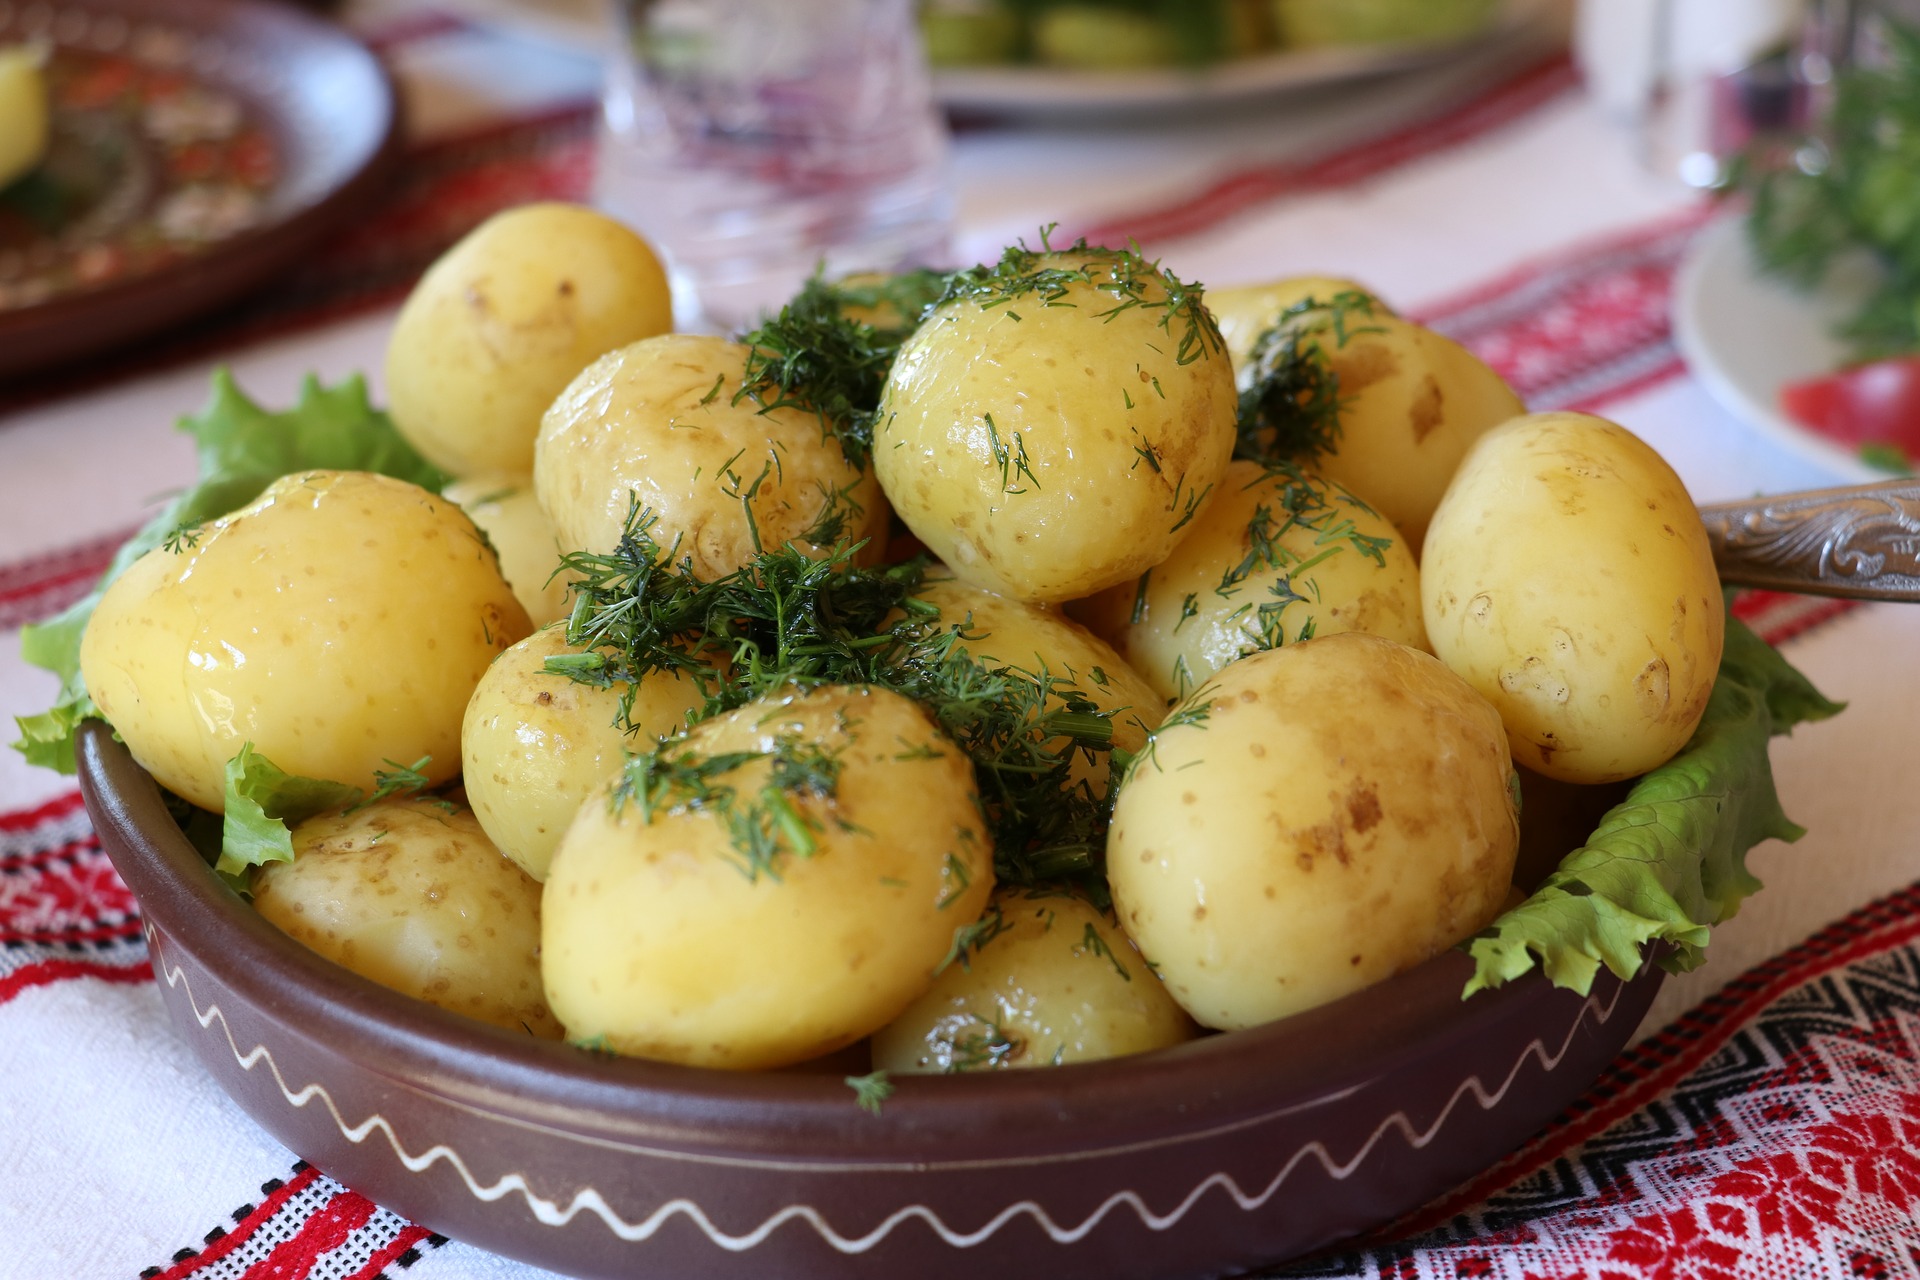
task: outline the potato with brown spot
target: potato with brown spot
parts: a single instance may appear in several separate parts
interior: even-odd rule
[[[794,545],[808,555],[826,555],[838,541],[884,540],[889,512],[871,470],[854,467],[818,415],[798,408],[766,408],[751,398],[735,398],[744,381],[748,347],[716,336],[664,335],[611,352],[582,371],[553,402],[540,424],[533,469],[535,492],[563,548],[601,553],[613,551],[635,506],[654,520],[648,534],[676,564],[687,559],[698,576],[711,581],[744,566],[755,554]]]
[[[671,297],[664,271],[648,243],[624,225],[584,206],[549,203],[519,206],[488,219],[435,262],[412,291],[398,316],[387,352],[386,373],[390,410],[396,425],[421,454],[455,476],[482,472],[526,474],[532,469],[534,437],[546,407],[577,373],[603,353],[672,328]]]
[[[1435,652],[1500,710],[1516,761],[1564,782],[1604,783],[1636,776],[1666,761],[1685,744],[1704,713],[1724,644],[1724,613],[1708,537],[1682,481],[1658,454],[1626,429],[1588,414],[1550,413],[1519,418],[1483,438],[1470,454],[1434,521],[1422,570],[1425,618]]]
[[[1348,632],[1256,654],[1225,666],[1208,685],[1174,708],[1120,786],[1108,842],[1108,872],[1114,900],[1133,937],[1176,999],[1202,1024],[1223,1029],[1251,1026],[1324,1003],[1418,964],[1480,929],[1495,913],[1511,881],[1518,839],[1512,767],[1498,716],[1483,698],[1431,656],[1379,637]],[[1198,794],[1196,806],[1176,802],[1184,791]]]
[[[543,1038],[558,1038],[561,1029],[546,1005],[539,970],[540,887],[493,847],[471,812],[448,801],[425,798],[389,798],[346,812],[325,813],[297,824],[292,831],[293,861],[264,864],[252,873],[253,904],[261,916],[298,942],[371,981],[459,1014]]]
[[[1135,1054],[1182,1042],[1198,1034],[1198,1028],[1173,999],[1111,915],[1062,890],[1007,888],[997,892],[986,919],[990,927],[962,963],[949,964],[931,989],[873,1037],[873,1066],[899,1074],[968,1072],[1053,1066]]]
[[[1074,613],[1111,642],[1164,700],[1178,699],[1238,657],[1309,637],[1357,629],[1424,649],[1427,643],[1420,608],[1419,570],[1405,538],[1359,496],[1305,467],[1273,470],[1244,459],[1231,464],[1213,501],[1171,556],[1142,577],[1072,606]]]

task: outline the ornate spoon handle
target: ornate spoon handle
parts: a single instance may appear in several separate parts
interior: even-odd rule
[[[1701,512],[1723,582],[1791,592],[1872,600],[1920,602],[1920,479],[1904,479],[1703,506]]]

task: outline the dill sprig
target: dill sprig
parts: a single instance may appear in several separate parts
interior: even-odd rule
[[[1077,307],[1073,286],[1085,285],[1112,298],[1091,313],[1104,321],[1137,308],[1158,313],[1158,324],[1174,341],[1176,363],[1183,365],[1224,352],[1224,340],[1202,302],[1203,286],[1182,280],[1131,245],[1123,249],[1089,245],[1083,237],[1064,250],[1051,247],[1051,226],[1041,230],[1041,248],[1032,250],[1024,240],[1006,249],[998,262],[957,271],[948,276],[937,306],[965,298],[983,309],[1004,308],[1018,321],[1020,307]]]
[[[651,513],[634,508],[614,552],[564,557],[575,595],[566,638],[582,652],[549,658],[545,669],[587,683],[624,685],[617,723],[630,730],[634,685],[664,670],[695,680],[704,701],[688,718],[691,725],[785,689],[864,684],[893,690],[920,703],[973,764],[1000,881],[1019,885],[1071,879],[1100,894],[1105,880],[1097,873],[1110,809],[1104,779],[1114,754],[1112,717],[1090,698],[1078,674],[981,661],[966,646],[979,638],[970,617],[948,622],[919,594],[928,582],[925,558],[881,569],[853,565],[858,546],[842,544],[819,560],[791,547],[763,550],[742,568],[712,582],[699,579],[688,560],[653,542]],[[722,792],[723,777],[747,762],[684,757],[676,737],[629,765],[623,797],[651,805],[692,804],[721,813],[747,866],[768,867],[804,841],[791,826],[781,827],[774,796],[749,801]]]
[[[871,456],[874,420],[882,391],[897,350],[944,287],[945,276],[930,270],[866,281],[830,283],[816,273],[776,316],[742,337],[750,349],[742,386],[733,395],[736,404],[749,399],[767,411],[788,407],[816,413],[824,432],[836,438],[849,465],[863,470]],[[898,317],[898,325],[879,326],[848,311],[856,311],[883,320]]]
[[[778,881],[782,856],[811,857],[816,851],[823,822],[796,801],[834,799],[842,762],[822,745],[783,734],[770,752],[740,751],[701,755],[685,737],[672,738],[653,751],[629,756],[611,799],[616,810],[630,803],[638,807],[643,822],[651,822],[657,813],[689,810],[713,813],[723,826],[749,880],[765,875]],[[764,781],[744,799],[731,778],[761,760],[771,761]]]
[[[1341,431],[1339,414],[1342,403],[1339,378],[1329,359],[1328,343],[1337,351],[1359,334],[1378,331],[1378,326],[1352,324],[1355,317],[1371,318],[1381,306],[1371,295],[1355,290],[1344,290],[1327,299],[1308,297],[1286,308],[1254,344],[1242,381],[1238,410],[1236,456],[1262,462],[1291,459],[1309,460],[1337,449]]]
[[[864,1111],[876,1116],[880,1115],[885,1101],[894,1094],[895,1086],[891,1083],[887,1070],[877,1070],[865,1075],[844,1077],[844,1083],[854,1091],[857,1105]]]

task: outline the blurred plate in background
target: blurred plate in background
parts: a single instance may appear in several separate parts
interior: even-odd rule
[[[393,88],[376,58],[344,32],[312,16],[262,0],[56,0],[22,4],[0,0],[0,44],[26,42],[51,46],[46,71],[53,103],[52,142],[41,166],[0,192],[0,378],[39,371],[141,336],[232,300],[296,261],[314,242],[358,215],[396,153],[399,120]]]
[[[1451,60],[1540,20],[1550,6],[1530,0],[1507,0],[1487,23],[1464,37],[1435,41],[1352,44],[1276,50],[1198,67],[1160,67],[1119,70],[1088,70],[1027,64],[935,68],[934,95],[949,110],[992,115],[1047,118],[1108,117],[1241,102],[1419,68]]]
[[[1821,288],[1809,294],[1761,273],[1751,254],[1741,215],[1715,223],[1696,239],[1676,278],[1672,322],[1677,346],[1692,372],[1723,407],[1752,427],[1843,481],[1860,482],[1887,478],[1887,473],[1867,465],[1850,446],[1835,442],[1788,418],[1779,405],[1782,388],[1790,383],[1833,372],[1852,360],[1848,348],[1833,336],[1835,326],[1857,312],[1871,282],[1862,263],[1833,273]]]

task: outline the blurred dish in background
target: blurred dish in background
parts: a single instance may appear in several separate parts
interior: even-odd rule
[[[1120,0],[1051,3],[1047,0],[932,0],[922,8],[922,27],[934,73],[935,96],[949,110],[1039,116],[1095,115],[1231,102],[1404,70],[1452,58],[1539,18],[1547,6],[1535,0]]]
[[[0,44],[32,46],[50,110],[44,149],[0,190],[0,377],[31,373],[149,332],[231,300],[294,261],[316,239],[345,222],[373,192],[398,137],[392,88],[372,55],[342,32],[304,14],[259,0],[175,0],[162,8],[132,0],[62,0],[20,7],[0,2]]]

